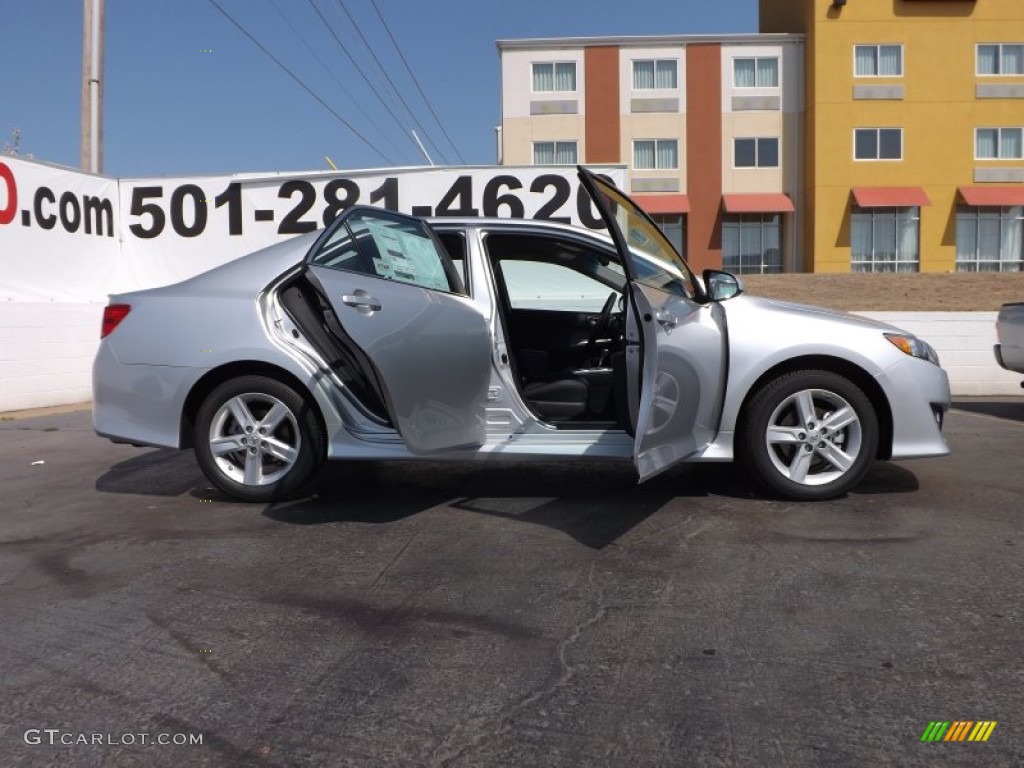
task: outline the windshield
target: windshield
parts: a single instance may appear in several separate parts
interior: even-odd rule
[[[700,291],[687,264],[660,229],[634,202],[611,184],[598,177],[591,176],[602,199],[600,203],[613,217],[629,249],[630,269],[634,280],[655,288],[693,299]]]

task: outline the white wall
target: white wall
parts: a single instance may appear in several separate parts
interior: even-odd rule
[[[997,342],[995,330],[996,312],[864,312],[859,314],[897,326],[918,336],[930,343],[938,352],[941,364],[949,374],[954,395],[1023,395],[1020,385],[1024,375],[1004,370],[995,362],[993,347]]]
[[[9,302],[0,302],[0,412],[83,402],[92,399],[91,366],[98,347],[103,303],[37,302]]]
[[[83,402],[91,400],[91,365],[98,346],[102,304],[2,302],[0,306],[0,412]],[[1019,385],[1024,376],[1000,369],[993,358],[995,312],[952,313],[866,312],[860,314],[901,327],[922,337],[937,349],[944,368],[949,372],[954,395],[1023,395]]]

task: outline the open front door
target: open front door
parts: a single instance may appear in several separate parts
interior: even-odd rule
[[[718,304],[708,301],[703,288],[659,228],[632,200],[608,182],[579,167],[580,180],[591,195],[616,244],[629,280],[626,319],[626,357],[630,415],[635,432],[634,460],[642,482],[708,446],[717,433],[725,386],[726,335],[724,312]]]
[[[424,221],[373,208],[354,207],[335,220],[313,248],[308,263],[309,275],[320,284],[336,317],[332,330],[341,343],[362,353],[358,356],[369,380],[377,383],[391,419],[411,452],[420,453],[479,446],[485,440],[485,403],[490,376],[491,346],[487,319],[466,296],[452,261]]]

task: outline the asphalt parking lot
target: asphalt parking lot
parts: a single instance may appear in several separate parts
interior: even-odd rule
[[[267,506],[231,503],[210,489],[190,453],[116,446],[93,435],[87,410],[0,422],[0,763],[6,765],[503,766],[852,766],[1019,765],[1024,763],[1024,403],[1023,399],[964,401],[946,420],[954,455],[938,460],[877,465],[859,492],[831,503],[793,504],[761,498],[728,466],[686,466],[638,487],[628,465],[343,464],[327,468],[312,499]],[[934,720],[998,721],[986,743],[921,743],[922,732]],[[142,744],[139,735],[202,735],[202,745]]]

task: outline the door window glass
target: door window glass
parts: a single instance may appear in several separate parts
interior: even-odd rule
[[[451,292],[460,290],[457,274],[447,255],[422,222],[415,219],[373,211],[352,213],[337,227],[312,257],[312,263],[329,268],[360,273],[430,289]]]
[[[597,312],[601,310],[611,291],[608,285],[562,265],[536,261],[503,259],[500,263],[510,304],[513,309],[536,309],[581,312]]]

